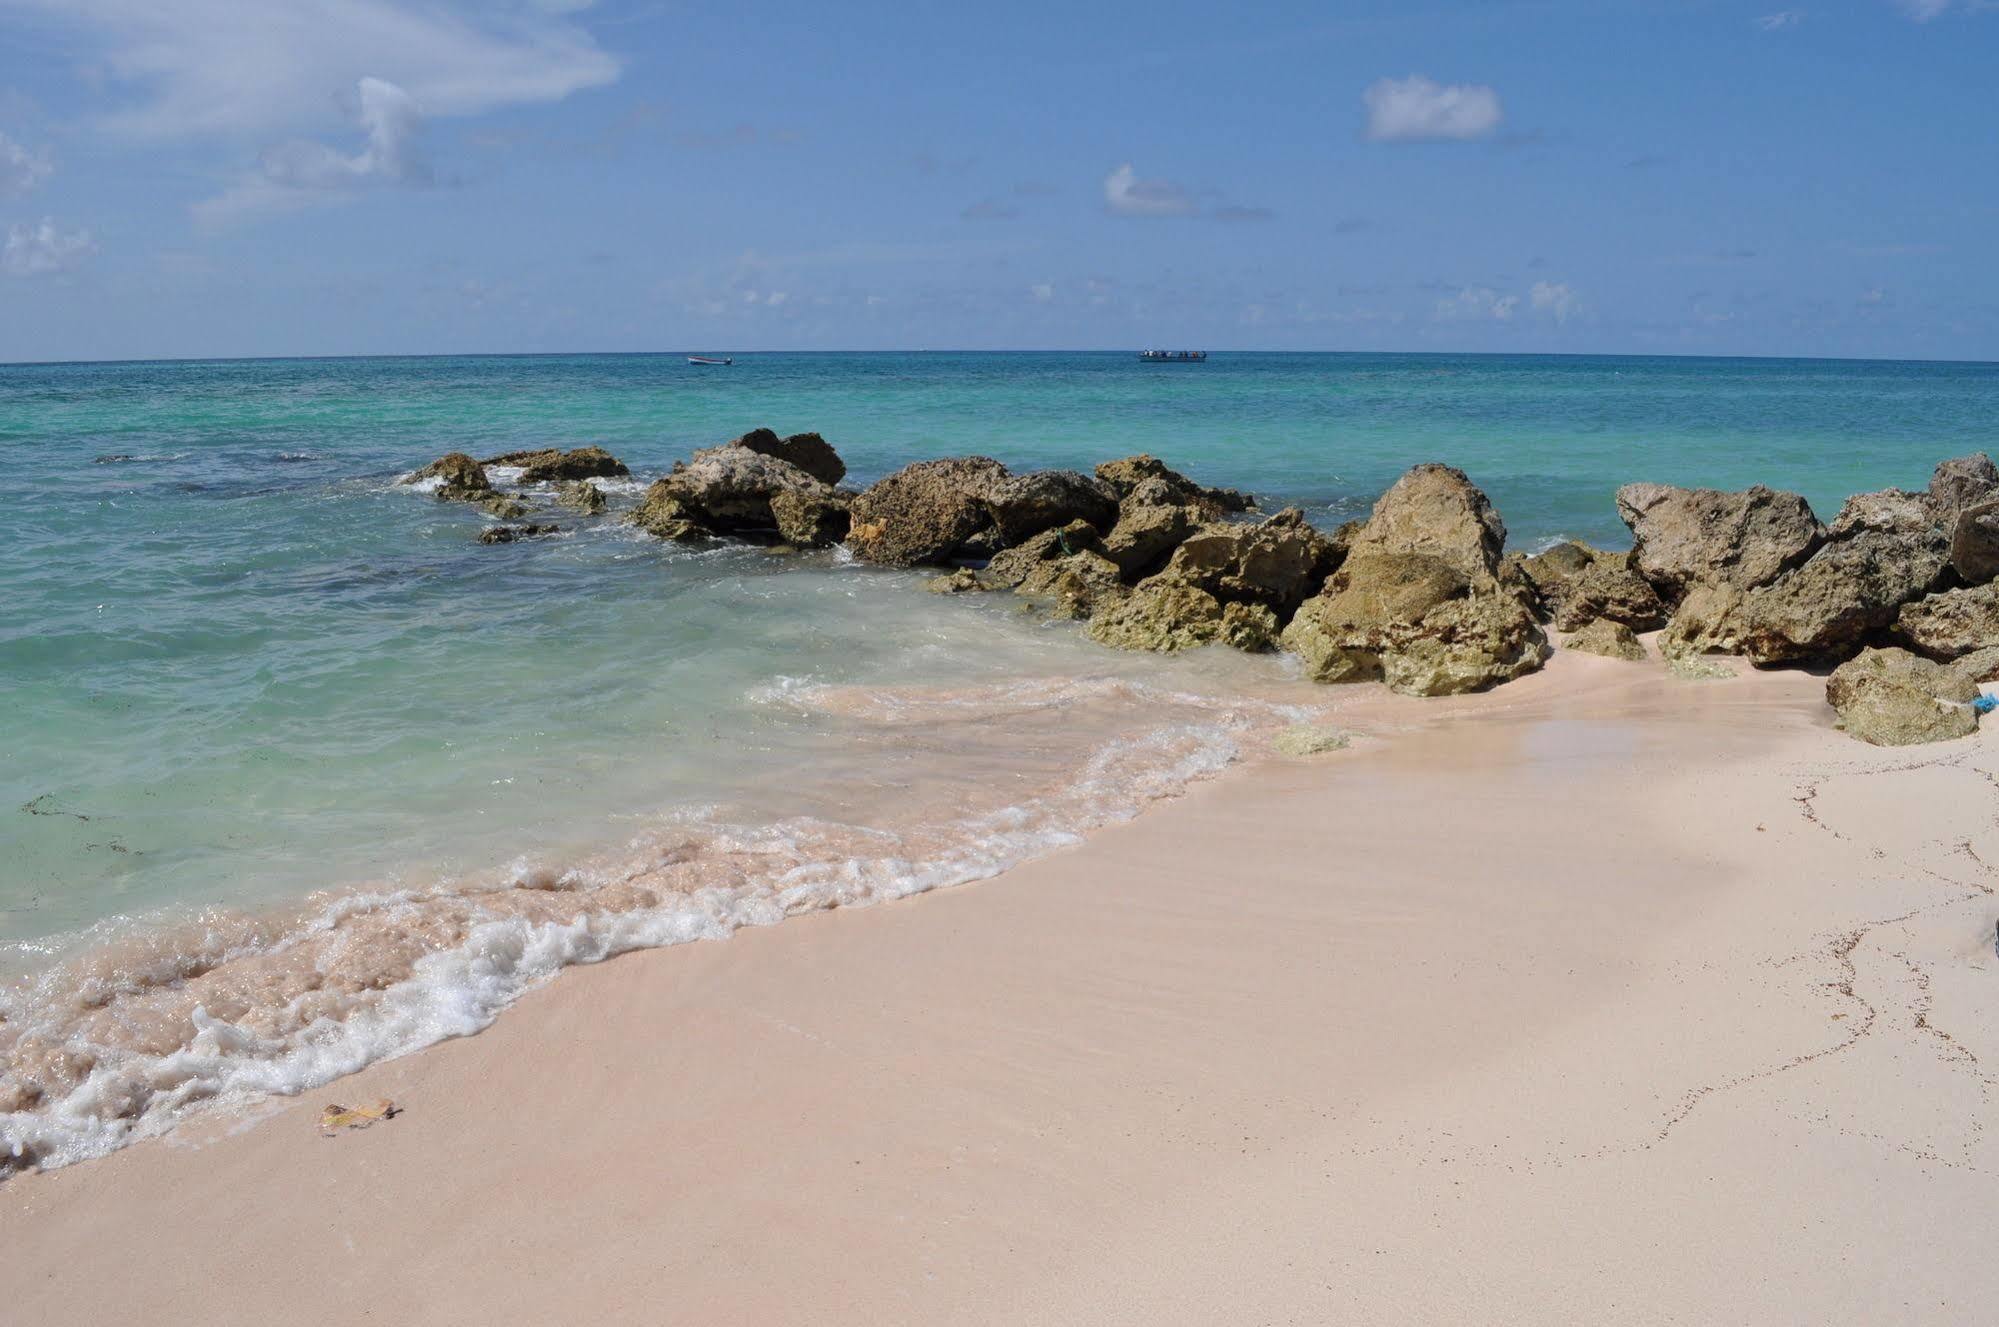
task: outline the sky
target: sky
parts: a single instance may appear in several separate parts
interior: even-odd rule
[[[1360,0],[949,5],[621,0],[0,0],[0,361],[336,354],[793,349],[1196,348],[1786,355],[1999,360],[1999,0]]]

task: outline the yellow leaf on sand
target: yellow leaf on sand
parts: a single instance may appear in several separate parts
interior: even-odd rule
[[[379,1099],[371,1105],[359,1108],[349,1108],[333,1104],[325,1105],[319,1123],[322,1132],[329,1136],[341,1128],[365,1128],[375,1122],[393,1117],[398,1111],[389,1099]]]

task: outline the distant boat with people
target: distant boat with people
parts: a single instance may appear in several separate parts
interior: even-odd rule
[[[692,365],[732,366],[733,358],[720,358],[697,356],[687,356],[687,362]]]
[[[1153,349],[1140,352],[1139,359],[1149,362],[1203,362],[1207,357],[1206,351],[1190,350],[1171,351]]]

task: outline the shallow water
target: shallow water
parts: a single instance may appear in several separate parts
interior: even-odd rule
[[[1441,458],[1468,469],[1502,509],[1518,546],[1565,535],[1618,542],[1611,492],[1628,479],[1799,488],[1827,515],[1848,491],[1922,483],[1937,459],[1992,445],[1999,366],[1411,356],[1218,356],[1201,365],[1144,365],[1125,355],[744,355],[732,369],[693,370],[676,357],[467,358],[0,367],[0,452],[26,501],[0,556],[0,973],[29,980],[0,1001],[0,1044],[84,1045],[96,1086],[47,1156],[85,1155],[123,1136],[84,1125],[151,1093],[162,1109],[215,1092],[283,1087],[474,1025],[559,961],[980,875],[1124,813],[1231,758],[1248,735],[1319,699],[1272,659],[1116,657],[1000,598],[932,598],[915,575],[858,568],[835,555],[673,549],[612,522],[567,517],[564,536],[496,548],[474,542],[486,517],[394,484],[399,474],[443,452],[603,444],[644,476],[754,425],[825,432],[862,483],[915,458],[981,451],[1024,469],[1151,451],[1206,482],[1243,487],[1332,523],[1358,512],[1410,462]],[[418,982],[397,943],[416,933],[483,971]],[[389,1028],[341,1038],[313,1020],[352,1020],[365,1006]],[[429,1000],[390,1017],[374,1001],[397,983]],[[329,907],[372,918],[365,942],[327,922]],[[185,1061],[201,991],[208,1067]],[[311,928],[339,936],[340,955],[299,944]],[[561,922],[587,913],[597,930],[560,941]],[[523,907],[520,882],[567,882]]]

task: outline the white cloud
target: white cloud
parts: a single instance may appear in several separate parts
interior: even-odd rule
[[[1030,297],[1036,302],[1041,303],[1052,302],[1055,296],[1055,288],[1052,283],[1042,282],[1033,284],[1029,288]]]
[[[1362,97],[1368,111],[1367,136],[1374,141],[1473,140],[1491,136],[1504,116],[1498,95],[1492,87],[1481,85],[1441,85],[1420,74],[1400,80],[1384,78],[1367,88]]]
[[[1897,5],[1911,18],[1918,23],[1926,23],[1940,16],[1952,7],[1953,0],[1896,0]]]
[[[12,198],[21,196],[33,190],[52,173],[53,166],[45,152],[34,152],[0,132],[0,198]]]
[[[10,228],[4,246],[0,251],[0,270],[11,276],[36,276],[73,269],[97,252],[97,246],[88,230],[60,231],[52,219],[46,218],[37,226],[16,224]]]
[[[273,145],[261,152],[257,169],[215,197],[193,205],[196,223],[210,229],[256,216],[292,210],[310,203],[337,199],[356,189],[374,185],[429,185],[432,173],[418,152],[416,142],[422,127],[422,113],[416,101],[404,88],[377,77],[360,78],[354,93],[355,118],[366,136],[364,146],[349,154],[317,141],[294,139]]]
[[[1132,164],[1126,163],[1106,176],[1103,186],[1106,206],[1113,214],[1134,217],[1181,217],[1193,215],[1197,210],[1193,197],[1185,188],[1170,181],[1139,179]]]
[[[1754,21],[1760,29],[1767,32],[1777,31],[1797,26],[1805,18],[1805,11],[1795,9],[1780,11],[1759,17]]]
[[[1549,314],[1559,324],[1564,324],[1579,307],[1579,299],[1572,287],[1565,282],[1544,282],[1536,282],[1529,290],[1529,303],[1535,311]]]
[[[621,68],[566,12],[579,6],[522,0],[497,0],[493,3],[418,3],[408,0],[0,0],[0,10],[33,11],[80,36],[78,58],[102,69],[109,84],[137,92],[138,103],[106,117],[115,129],[143,136],[264,135],[325,126],[345,93],[369,75],[399,86],[435,116],[465,116],[522,104],[551,102],[616,80]]]
[[[1518,295],[1506,295],[1487,287],[1465,287],[1452,297],[1440,300],[1436,304],[1434,316],[1441,321],[1493,320],[1504,322],[1511,321],[1518,310],[1521,300]]]

